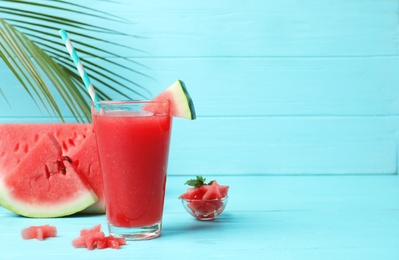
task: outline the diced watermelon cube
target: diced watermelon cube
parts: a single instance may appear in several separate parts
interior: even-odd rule
[[[38,228],[36,231],[36,238],[39,240],[44,240],[44,236],[43,231],[41,228]]]
[[[114,235],[110,235],[109,234],[108,239],[116,241],[119,245],[126,245],[126,238],[122,237],[120,238],[112,236]]]
[[[219,185],[219,190],[222,196],[222,198],[226,197],[228,193],[229,187],[230,186],[225,186]]]
[[[205,201],[199,200],[201,201],[190,201],[187,206],[192,210],[194,214],[208,215],[219,209],[223,204],[224,203],[220,200],[215,200]]]
[[[108,238],[108,247],[111,248],[115,249],[119,249],[119,242],[116,240]]]
[[[229,186],[225,186],[219,185],[215,180],[210,184],[206,184],[198,187],[192,188],[188,188],[187,191],[178,197],[179,199],[196,200],[204,200],[217,199],[219,200],[227,196],[228,190],[229,190]]]
[[[216,181],[213,181],[211,185],[205,185],[201,187],[206,187],[206,191],[203,196],[202,198],[203,200],[216,199],[221,199],[227,195],[227,193],[229,186],[223,186],[219,185]]]
[[[85,237],[81,236],[76,238],[72,241],[72,243],[73,247],[78,248],[82,248],[86,247],[85,241]]]
[[[105,236],[105,238],[98,241],[97,242],[97,248],[99,249],[103,249],[108,248],[108,240]]]
[[[93,233],[85,236],[85,243],[86,247],[90,250],[92,250],[97,246],[97,242],[103,239],[104,239],[105,235],[102,231],[98,231]]]
[[[179,199],[187,199],[191,200],[198,199],[202,199],[207,190],[206,185],[201,186],[196,188],[188,188],[186,192],[180,196],[179,195]]]

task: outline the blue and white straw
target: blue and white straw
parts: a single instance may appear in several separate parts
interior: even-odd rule
[[[84,83],[91,98],[93,102],[98,102],[100,101],[95,91],[94,87],[90,81],[90,80],[87,73],[84,68],[82,63],[80,60],[78,55],[76,51],[73,47],[71,42],[65,29],[60,29],[59,32],[64,43],[82,79]]]

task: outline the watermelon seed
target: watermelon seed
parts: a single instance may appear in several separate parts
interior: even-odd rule
[[[64,158],[63,156],[64,160],[68,161],[69,163],[73,163],[73,160],[68,156],[64,156]]]
[[[60,169],[61,170],[64,175],[66,173],[66,169],[65,166],[62,161],[58,160],[57,159],[58,169]],[[65,161],[65,158],[64,159]]]
[[[64,162],[58,161],[61,167],[61,170],[64,175],[66,173],[66,169],[64,164],[62,163]],[[73,160],[68,156],[63,156],[63,160],[66,161],[67,161],[72,164],[73,162]]]

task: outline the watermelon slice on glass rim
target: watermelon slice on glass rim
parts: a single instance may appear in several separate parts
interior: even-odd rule
[[[196,119],[196,114],[195,109],[192,98],[191,98],[183,81],[179,80],[175,82],[154,98],[150,101],[154,101],[154,103],[147,105],[144,109],[151,112],[155,114],[162,114],[169,113],[170,116],[174,117],[178,117],[187,119],[192,120]],[[165,100],[169,101],[169,111],[165,111],[166,108],[161,103],[157,103],[157,101],[165,101]]]

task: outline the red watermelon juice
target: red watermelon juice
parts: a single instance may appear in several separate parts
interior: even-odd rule
[[[92,104],[98,107],[92,108],[93,119],[101,168],[103,176],[107,218],[110,234],[132,240],[137,240],[154,238],[160,236],[164,201],[169,146],[172,120],[168,113],[168,102],[156,102],[157,113],[146,111],[147,107],[154,107],[154,103],[150,102],[126,101],[104,101]]]

